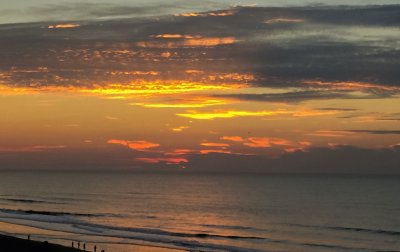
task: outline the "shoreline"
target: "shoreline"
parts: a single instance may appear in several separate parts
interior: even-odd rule
[[[48,242],[44,242],[25,239],[0,234],[0,250],[10,252],[48,252],[73,252],[82,251],[84,250],[79,250],[75,248],[68,247]]]
[[[71,238],[55,238],[51,237],[51,234],[57,233],[59,237],[67,237],[69,233],[67,233],[60,231],[51,231],[29,226],[26,226],[22,224],[13,223],[2,220],[0,222],[0,251],[11,252],[36,252],[37,250],[29,250],[29,243],[40,244],[35,246],[43,245],[44,241],[45,240],[49,241],[49,245],[56,245],[64,249],[56,248],[52,249],[53,252],[63,252],[84,251],[82,246],[84,242],[81,241],[81,250],[76,249],[78,240]],[[177,248],[170,248],[153,244],[143,244],[134,242],[125,244],[109,243],[98,242],[97,247],[97,252],[99,252],[103,249],[107,252],[126,252],[125,246],[129,245],[129,252],[184,252],[188,250]],[[93,247],[95,243],[90,242],[86,244],[86,251],[93,251]],[[24,245],[10,245],[11,239],[16,243],[21,243]],[[75,248],[71,248],[71,242],[74,242]],[[31,240],[27,239],[28,234],[30,234]],[[38,235],[42,237],[38,240],[36,239]],[[4,230],[8,230],[8,232],[4,232]],[[43,237],[47,237],[47,239],[43,239]],[[39,250],[41,252],[46,250]]]

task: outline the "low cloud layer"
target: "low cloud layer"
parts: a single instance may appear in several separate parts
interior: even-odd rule
[[[205,152],[201,154],[189,154],[187,158],[179,157],[144,157],[142,152],[133,152],[127,148],[116,147],[109,149],[102,148],[77,150],[63,149],[44,150],[40,152],[13,153],[0,151],[0,164],[2,169],[19,170],[39,169],[46,170],[85,170],[90,169],[99,170],[106,169],[123,170],[157,172],[161,171],[192,172],[229,172],[252,173],[331,174],[399,174],[400,152],[399,146],[381,149],[367,149],[348,146],[337,146],[333,148],[312,148],[306,151],[289,152],[277,158],[272,158],[261,155],[248,155],[211,152]],[[188,154],[183,150],[180,154]],[[181,170],[183,164],[185,169]]]

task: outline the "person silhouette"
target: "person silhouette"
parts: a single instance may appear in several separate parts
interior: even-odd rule
[[[94,252],[96,252],[97,248],[96,244],[94,247]]]
[[[80,248],[80,242],[78,242],[78,251]]]
[[[83,250],[86,251],[86,243],[84,243],[83,246]]]
[[[28,235],[28,240],[30,240],[30,235]]]
[[[74,247],[74,242],[72,240],[72,244],[71,245],[73,249]]]

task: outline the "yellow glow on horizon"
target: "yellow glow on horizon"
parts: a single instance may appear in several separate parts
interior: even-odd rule
[[[49,25],[48,28],[51,29],[64,29],[75,28],[80,27],[80,24],[74,24],[70,23],[72,24],[63,24]]]
[[[133,103],[130,105],[137,105],[149,108],[200,108],[204,107],[228,104],[228,100],[217,99],[213,99],[201,98],[195,99],[191,98],[187,97],[189,98],[181,99],[177,100],[170,103],[153,103],[149,102],[143,103]]]
[[[84,93],[89,93],[107,95],[153,95],[157,94],[161,95],[166,94],[171,94],[188,93],[198,91],[223,90],[228,90],[241,88],[246,86],[241,84],[208,84],[192,82],[183,82],[177,81],[165,82],[156,81],[152,82],[143,82],[135,83],[130,85],[114,84],[110,84],[106,86],[102,87],[97,87],[90,89],[84,89],[80,91]]]
[[[204,112],[204,113],[196,111],[188,111],[188,113],[179,113],[176,115],[183,117],[202,120],[210,120],[220,118],[230,118],[248,116],[267,116],[283,114],[288,114],[288,112],[286,111],[241,111],[229,110],[227,111],[222,111],[208,112],[210,113]]]
[[[193,110],[191,110],[186,113],[179,113],[176,115],[183,117],[202,120],[210,120],[220,118],[248,117],[251,116],[260,117],[264,116],[285,115],[291,115],[296,117],[319,116],[338,114],[338,111],[328,111],[308,110],[288,111],[288,110],[254,111],[236,110],[232,110],[222,111],[222,110],[210,112],[200,112]]]
[[[183,40],[175,41],[141,41],[136,43],[136,46],[144,48],[169,48],[190,47],[210,47],[222,45],[227,45],[232,44],[237,42],[237,39],[234,37],[194,37],[192,38],[184,38]]]
[[[157,35],[153,35],[152,37],[159,38],[176,39],[182,39],[180,38],[186,39],[201,38],[201,36],[184,35],[180,34],[161,34]]]
[[[211,16],[218,17],[231,16],[235,14],[237,12],[233,10],[228,10],[226,11],[215,12],[201,13],[197,12],[185,13],[178,14],[175,16],[192,17],[202,17]]]

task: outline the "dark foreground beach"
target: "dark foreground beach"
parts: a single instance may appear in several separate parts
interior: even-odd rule
[[[9,252],[75,252],[79,250],[62,246],[60,245],[30,240],[18,238],[2,235],[0,235],[0,251]]]

